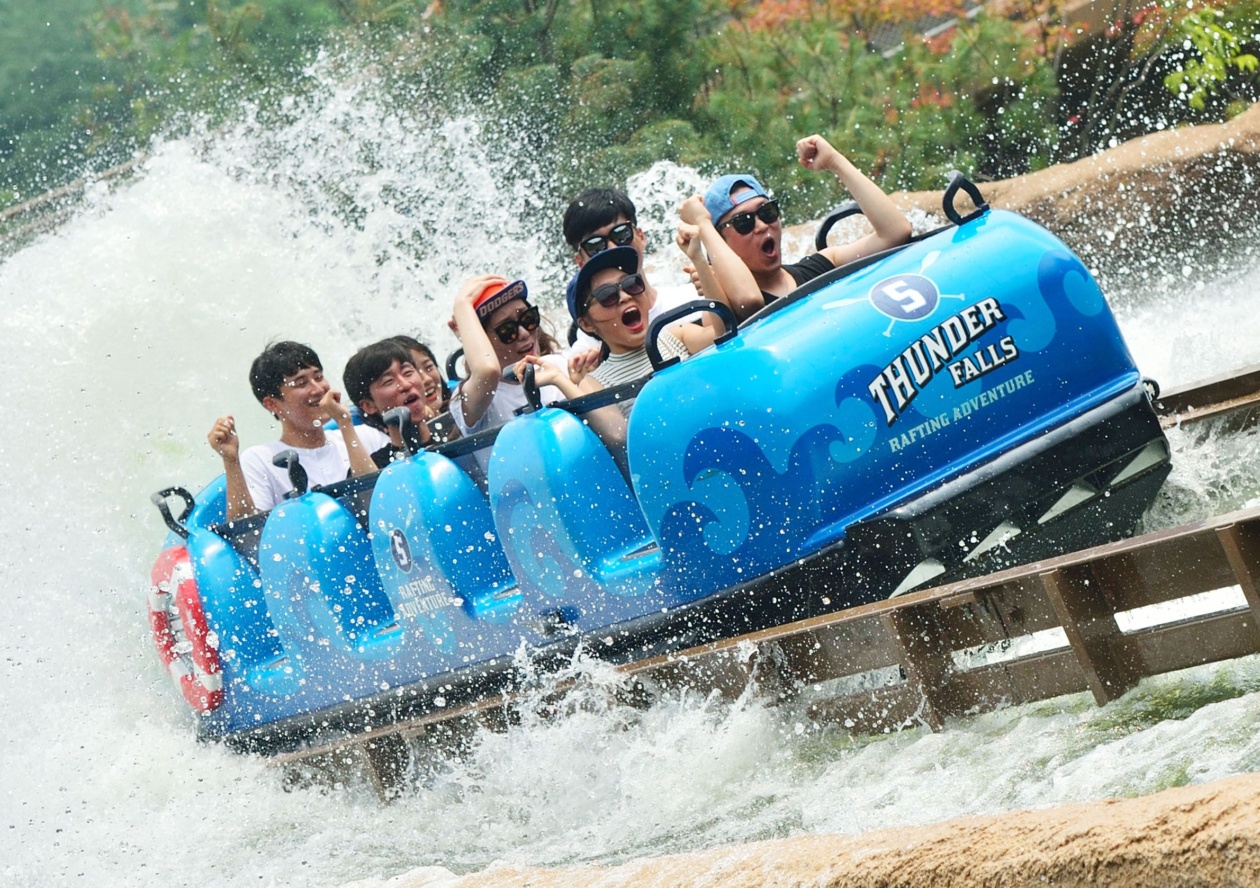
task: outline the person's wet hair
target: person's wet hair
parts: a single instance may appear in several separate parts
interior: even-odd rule
[[[354,354],[347,363],[342,376],[347,395],[355,405],[371,398],[370,386],[392,367],[394,363],[415,365],[410,347],[398,341],[398,337],[392,337],[364,347]],[[379,413],[370,415],[365,412],[363,419],[365,423],[375,428],[384,430],[385,425]]]
[[[571,201],[563,217],[563,230],[565,239],[574,250],[578,249],[581,240],[592,232],[623,217],[633,225],[637,225],[636,207],[626,193],[614,188],[586,189]]]
[[[265,397],[281,397],[283,384],[286,377],[295,375],[302,369],[313,368],[322,372],[323,368],[319,358],[313,349],[303,344],[291,341],[271,342],[250,366],[249,379],[254,395],[261,404]]]

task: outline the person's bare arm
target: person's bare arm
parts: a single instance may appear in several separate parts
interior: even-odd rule
[[[235,430],[234,418],[230,415],[217,419],[207,437],[209,444],[222,459],[226,481],[226,521],[233,521],[253,515],[258,511],[254,504],[239,461],[239,439]]]
[[[860,258],[904,243],[910,238],[912,230],[909,222],[886,194],[822,136],[816,134],[797,141],[797,153],[799,162],[808,169],[816,171],[830,171],[835,175],[858,203],[875,232],[856,241],[828,247],[820,252],[837,267]]]
[[[603,387],[598,381],[588,375],[602,363],[601,349],[595,348],[579,351],[571,355],[568,361],[568,370],[571,380],[581,388],[586,381],[594,385],[593,391]]]
[[[452,409],[461,409],[467,427],[472,428],[481,420],[495,395],[502,373],[495,350],[473,306],[473,299],[482,289],[490,275],[481,275],[465,281],[456,297],[450,326],[459,338],[464,349],[464,360],[470,376],[459,385],[458,394],[459,404],[452,404]]]
[[[678,243],[691,260],[694,275],[698,279],[697,290],[705,296],[725,303],[733,312],[738,320],[742,320],[764,306],[764,297],[751,272],[742,260],[728,245],[716,229],[700,195],[694,195],[682,203],[679,211],[682,222],[679,229]],[[683,226],[689,226],[686,247],[683,242],[685,230]]]
[[[673,326],[668,329],[686,348],[689,354],[694,354],[711,345],[724,331],[724,326],[715,316],[715,326],[706,326],[692,323]]]
[[[519,379],[523,377],[526,364],[533,364],[535,368],[534,382],[539,386],[552,385],[559,389],[566,399],[572,399],[604,388],[595,378],[584,375],[580,383],[575,383],[567,373],[551,363],[531,354],[514,367]],[[620,409],[613,404],[588,412],[581,417],[585,420],[607,446],[624,446],[626,438],[626,420]]]
[[[340,402],[340,392],[330,389],[320,401],[320,407],[330,419],[336,422],[347,450],[350,470],[353,477],[379,471],[370,453],[362,443],[353,422],[353,418],[348,408]]]

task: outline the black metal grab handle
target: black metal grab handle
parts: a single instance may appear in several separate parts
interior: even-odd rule
[[[815,237],[815,248],[820,252],[828,247],[827,238],[832,228],[840,221],[854,215],[865,215],[857,201],[848,201],[838,207],[824,219]]]
[[[399,430],[403,445],[409,455],[413,455],[423,449],[424,445],[419,428],[412,418],[409,407],[400,406],[391,409],[382,414],[382,418],[386,425],[395,427]]]
[[[300,463],[300,459],[296,451],[291,449],[287,449],[275,455],[273,459],[273,465],[286,469],[291,484],[294,488],[285,495],[285,499],[293,499],[303,495],[307,492],[309,483],[307,473]]]
[[[726,328],[725,332],[714,341],[715,346],[728,341],[737,335],[737,321],[734,314],[726,304],[712,300],[695,300],[679,306],[655,318],[649,326],[645,344],[648,356],[654,372],[677,363],[680,359],[676,356],[666,360],[661,357],[658,340],[660,334],[669,324],[698,312],[705,312],[716,314],[723,322]]]
[[[524,413],[534,412],[542,408],[541,395],[535,376],[535,364],[527,363],[524,370],[524,378],[522,382],[528,406],[519,412]]]
[[[462,347],[457,349],[448,356],[445,365],[446,379],[449,381],[455,381],[459,379],[458,372],[458,362],[465,352]]]
[[[949,182],[943,197],[943,209],[946,216],[953,224],[960,226],[985,214],[989,209],[989,205],[985,202],[979,189],[958,170],[951,170],[948,175]],[[975,207],[973,211],[965,215],[961,214],[953,205],[959,190],[964,191],[971,199]]]
[[[195,505],[195,500],[192,494],[183,487],[172,486],[151,495],[151,501],[158,509],[167,527],[183,539],[187,539],[190,533],[184,523],[192,512]],[[167,503],[167,498],[174,495],[181,498],[184,503],[184,509],[178,519],[174,518]]]

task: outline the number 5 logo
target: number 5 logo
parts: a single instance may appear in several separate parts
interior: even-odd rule
[[[872,287],[869,294],[870,303],[883,314],[896,320],[917,320],[932,314],[939,301],[939,291],[935,283],[925,276],[914,274],[901,274],[881,281]]]

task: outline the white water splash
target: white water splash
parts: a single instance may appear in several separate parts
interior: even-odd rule
[[[247,364],[268,339],[280,336],[314,343],[334,375],[357,346],[395,332],[416,332],[445,352],[453,343],[444,327],[454,283],[467,274],[496,269],[526,277],[556,310],[567,267],[558,220],[531,216],[532,170],[484,150],[475,119],[436,121],[398,109],[365,84],[333,84],[292,106],[283,125],[250,117],[227,131],[158,144],[134,182],[96,189],[74,219],[0,265],[3,339],[0,372],[19,400],[0,441],[5,620],[3,624],[0,879],[6,885],[323,885],[390,875],[428,864],[461,872],[501,860],[538,864],[627,858],[801,832],[847,831],[1140,792],[1254,769],[1260,762],[1254,729],[1260,668],[1254,659],[1157,679],[1101,711],[1080,695],[960,722],[946,731],[861,739],[814,728],[792,712],[686,694],[641,712],[607,701],[607,677],[589,678],[590,704],[557,721],[533,720],[504,734],[479,734],[462,757],[418,775],[415,789],[383,808],[365,786],[286,789],[281,775],[260,761],[194,742],[193,722],[152,653],[143,611],[147,568],[164,531],[146,495],[166,483],[208,481],[218,469],[203,436],[215,415],[235,412],[245,441],[265,440],[274,430],[244,382]],[[1224,277],[1122,299],[1121,321],[1141,366],[1168,386],[1255,362],[1259,314],[1249,308],[1250,262]],[[1182,445],[1167,522],[1207,513],[1222,501],[1255,496],[1257,453],[1216,440]],[[661,253],[654,260],[661,276],[679,275],[666,221],[671,207],[701,184],[690,170],[662,164],[629,184]],[[1187,716],[1177,703],[1206,702]]]

